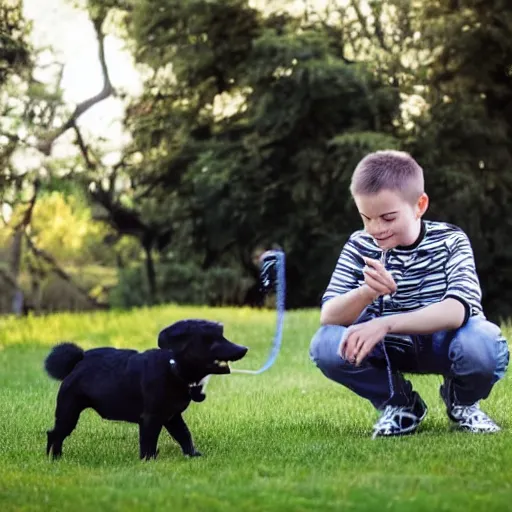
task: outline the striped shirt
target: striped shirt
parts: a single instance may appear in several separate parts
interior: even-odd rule
[[[477,315],[485,318],[481,304],[481,289],[475,266],[473,251],[468,237],[460,228],[447,223],[423,220],[420,236],[414,244],[406,247],[402,246],[383,251],[371,236],[363,230],[354,232],[349,238],[343,248],[322,299],[322,304],[334,297],[345,293],[364,284],[363,268],[365,264],[362,256],[381,260],[392,276],[397,286],[396,292],[376,300],[366,310],[371,315],[383,316],[397,313],[413,311],[451,297],[460,301],[465,307],[465,324],[469,317]]]

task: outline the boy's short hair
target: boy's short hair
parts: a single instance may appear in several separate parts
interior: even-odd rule
[[[424,181],[423,170],[410,154],[402,151],[392,150],[381,150],[369,154],[360,161],[353,173],[350,188],[351,196],[375,194],[385,189],[399,192],[408,201],[415,202],[424,191]]]

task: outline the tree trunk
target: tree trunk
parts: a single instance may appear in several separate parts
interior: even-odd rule
[[[152,243],[148,243],[144,244],[144,248],[146,256],[146,273],[148,281],[150,297],[150,303],[155,304],[157,299],[156,280],[156,275],[152,253]]]
[[[9,273],[12,278],[13,285],[14,284],[11,295],[11,312],[18,316],[23,313],[23,306],[24,300],[22,291],[18,284],[19,282],[19,275],[21,266],[22,248],[23,232],[24,226],[18,226],[15,231],[12,240],[11,251],[9,265]]]
[[[36,178],[33,185],[33,194],[25,211],[20,221],[13,228],[14,232],[12,242],[9,266],[9,272],[11,276],[14,287],[12,297],[12,312],[18,315],[23,313],[24,300],[23,293],[19,285],[19,277],[21,266],[22,254],[23,248],[22,244],[24,235],[27,227],[31,224],[32,215],[37,199],[38,194],[40,187],[40,181]],[[18,183],[16,193],[21,192],[21,183]]]

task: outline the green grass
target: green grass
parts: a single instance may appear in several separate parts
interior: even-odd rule
[[[63,459],[53,463],[45,457],[46,430],[52,427],[58,383],[49,379],[41,367],[50,346],[61,340],[77,340],[84,348],[106,345],[144,349],[155,346],[158,330],[176,320],[195,316],[223,321],[227,337],[252,349],[238,367],[257,368],[266,358],[275,330],[275,312],[228,309],[162,307],[132,311],[77,315],[67,314],[20,320],[0,317],[0,511],[46,510],[143,511],[275,511],[338,510],[365,511],[381,510],[404,511],[442,510],[451,511],[510,510],[512,499],[511,379],[507,376],[482,405],[503,427],[503,431],[493,436],[478,436],[451,431],[438,395],[439,376],[412,376],[415,385],[431,409],[419,434],[398,439],[371,440],[370,432],[377,415],[368,403],[327,379],[309,361],[307,346],[318,325],[318,311],[289,312],[286,318],[282,352],[273,368],[259,376],[244,375],[216,376],[209,381],[206,402],[191,405],[184,415],[203,458],[185,459],[176,444],[163,431],[159,441],[160,455],[156,461],[139,462],[137,426],[105,421],[91,411],[84,411],[77,428],[64,444]]]

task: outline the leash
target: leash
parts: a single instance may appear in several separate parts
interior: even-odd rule
[[[269,369],[275,362],[282,346],[282,339],[285,309],[286,284],[285,267],[285,255],[283,251],[279,250],[268,250],[260,256],[260,288],[263,293],[267,294],[275,288],[276,294],[276,310],[277,314],[276,329],[270,352],[265,363],[258,370],[238,369],[231,369],[231,373],[235,373],[253,375],[258,375]],[[207,375],[199,384],[203,387],[203,392],[212,375]]]
[[[389,390],[389,397],[386,402],[387,403],[393,398],[395,394],[395,390],[393,382],[393,372],[390,359],[385,345],[385,341],[384,339],[379,342],[380,346],[381,345],[386,362],[386,367]],[[357,324],[368,321],[371,318],[383,317],[384,301],[384,297],[380,296],[378,300],[378,312],[374,313],[373,317],[369,317],[366,308],[362,311],[358,318],[354,321],[354,325]],[[381,256],[380,261],[385,267],[386,263],[387,250],[383,250]]]
[[[261,288],[264,293],[269,293],[274,286],[276,290],[276,300],[277,318],[276,329],[271,349],[267,360],[259,370],[231,369],[232,373],[239,373],[257,375],[262,373],[270,368],[275,362],[280,351],[282,343],[282,337],[285,309],[285,296],[286,292],[285,287],[285,256],[283,251],[273,250],[264,252],[260,258],[261,267],[260,274]]]
[[[386,403],[387,403],[394,397],[395,393],[391,363],[389,356],[387,352],[384,338],[380,343],[381,343],[386,362],[386,367],[388,380],[388,384],[390,389],[390,395]],[[379,299],[379,316],[382,317],[384,304],[383,305],[384,298],[382,295]],[[387,250],[383,250],[381,257],[381,262],[385,268],[386,260]]]

